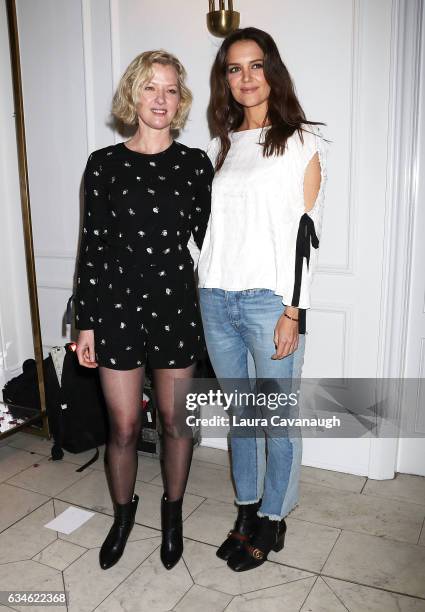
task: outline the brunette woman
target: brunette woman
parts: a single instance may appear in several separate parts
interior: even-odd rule
[[[175,379],[188,379],[192,377],[197,360],[205,350],[193,271],[193,262],[187,246],[190,236],[201,248],[210,211],[210,186],[213,170],[206,153],[174,141],[171,133],[184,125],[193,98],[185,83],[185,70],[178,59],[164,50],[142,53],[133,60],[124,73],[113,101],[113,113],[117,119],[135,128],[131,140],[98,150],[90,155],[84,175],[85,211],[78,267],[78,281],[76,295],[76,327],[80,330],[77,351],[80,365],[98,369],[110,419],[110,436],[106,448],[107,466],[114,506],[114,522],[100,550],[100,565],[104,570],[115,564],[122,554],[135,519],[138,497],[134,492],[137,469],[136,447],[141,423],[141,400],[147,359],[152,369],[158,406],[163,425],[163,461],[165,489],[161,504],[162,531],[161,559],[167,569],[172,568],[182,555],[182,503],[192,457],[192,439],[179,434],[179,408],[174,401],[173,392]]]
[[[213,65],[210,116],[214,137],[208,151],[217,171],[213,182],[211,216],[198,265],[201,309],[208,351],[218,379],[225,385],[225,379],[248,379],[248,354],[252,354],[257,379],[275,380],[274,388],[281,389],[284,382],[300,378],[305,347],[306,311],[310,306],[310,284],[317,257],[321,224],[326,168],[323,141],[316,122],[308,121],[297,98],[291,78],[270,35],[255,28],[244,28],[230,35],[221,45]],[[269,425],[262,431],[238,432],[231,427],[232,470],[236,488],[237,520],[217,553],[235,571],[249,570],[263,563],[271,549],[277,551],[283,547],[286,528],[284,517],[297,505],[302,448],[300,437],[292,431],[282,432],[278,426]]]

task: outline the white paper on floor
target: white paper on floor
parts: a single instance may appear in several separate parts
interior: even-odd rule
[[[68,535],[74,531],[96,514],[76,507],[70,506],[55,518],[44,526],[48,528]]]

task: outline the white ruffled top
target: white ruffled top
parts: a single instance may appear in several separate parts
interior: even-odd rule
[[[256,288],[270,289],[282,297],[282,302],[303,308],[310,308],[310,287],[318,255],[318,248],[310,248],[309,266],[305,256],[302,261],[301,286],[295,292],[296,276],[295,271],[297,244],[300,232],[305,234],[305,221],[312,228],[310,220],[305,217],[304,192],[304,174],[310,160],[318,151],[322,177],[320,190],[314,206],[307,214],[313,222],[316,235],[320,239],[326,176],[326,147],[320,131],[316,126],[304,125],[302,143],[297,131],[287,140],[287,148],[282,156],[263,157],[263,148],[259,141],[267,127],[231,133],[231,146],[223,165],[215,175],[212,188],[212,203],[211,214],[198,263],[199,287],[237,291]],[[209,144],[207,152],[214,165],[219,150],[219,141],[216,137]],[[293,298],[297,292],[300,298]]]

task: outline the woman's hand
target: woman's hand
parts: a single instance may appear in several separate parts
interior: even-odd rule
[[[298,321],[294,321],[290,319],[282,314],[275,327],[274,336],[274,340],[276,351],[271,358],[275,360],[277,359],[281,359],[294,352],[298,347],[299,332]],[[294,307],[285,307],[285,313],[294,319],[298,319],[298,309]]]
[[[80,330],[78,338],[76,351],[78,359],[80,365],[90,368],[95,368],[99,366],[95,360],[95,355],[94,330]]]

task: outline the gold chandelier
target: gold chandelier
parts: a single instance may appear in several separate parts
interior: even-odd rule
[[[225,37],[238,28],[240,21],[240,13],[233,10],[233,0],[228,0],[228,9],[225,8],[226,0],[219,0],[219,10],[215,10],[215,0],[209,0],[209,11],[207,15],[207,27],[211,34],[218,37]]]

